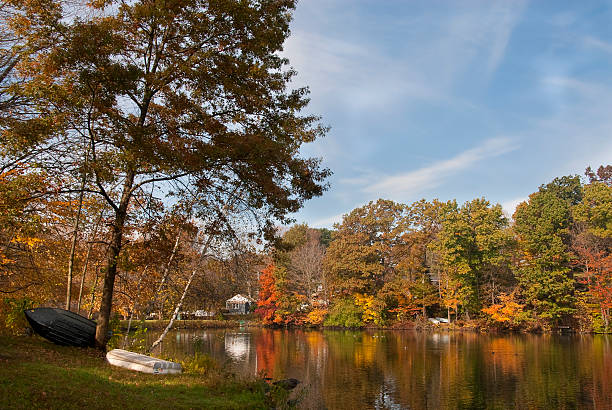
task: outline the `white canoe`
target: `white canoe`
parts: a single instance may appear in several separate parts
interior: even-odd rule
[[[108,352],[106,356],[108,362],[112,365],[117,366],[136,371],[153,374],[174,374],[182,372],[181,364],[163,360],[140,354],[120,349],[115,349]]]

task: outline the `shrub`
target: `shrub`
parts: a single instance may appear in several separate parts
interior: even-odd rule
[[[123,334],[121,330],[121,326],[120,319],[118,315],[114,315],[109,323],[109,327],[112,333],[112,334],[107,344],[108,351],[113,349],[118,348],[122,345],[121,344]]]
[[[180,361],[182,368],[185,373],[196,374],[206,374],[210,372],[219,370],[217,364],[209,355],[201,353],[196,351],[194,355],[185,359]]]
[[[34,307],[35,302],[27,297],[18,299],[10,298],[5,298],[0,305],[0,329],[14,335],[20,335],[26,333],[27,329],[30,327],[24,314],[24,310],[31,309]]]
[[[129,345],[128,343],[129,350],[134,351],[140,353],[145,353],[148,347],[146,339],[147,334],[148,330],[144,318],[134,327],[134,331],[132,335],[126,335],[129,339]]]
[[[326,326],[332,326],[352,328],[363,327],[362,314],[362,309],[354,304],[351,298],[343,298],[345,299],[340,299],[335,302],[330,309],[329,316],[325,319],[324,324]]]
[[[316,308],[307,314],[307,315],[305,320],[306,324],[313,326],[318,326],[324,323],[325,320],[328,314],[328,310],[325,308]]]

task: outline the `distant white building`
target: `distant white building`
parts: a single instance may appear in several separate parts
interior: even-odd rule
[[[211,311],[200,310],[196,310],[194,313],[194,316],[198,318],[205,317],[213,317],[215,314],[215,312]]]
[[[247,296],[245,296],[238,294],[231,298],[226,301],[226,308],[230,314],[244,314],[249,313],[252,306],[255,306],[255,300]]]

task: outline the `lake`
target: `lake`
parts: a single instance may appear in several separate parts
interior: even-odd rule
[[[393,331],[294,330],[255,328],[231,329],[179,330],[168,334],[162,347],[164,353],[176,357],[191,355],[196,351],[207,353],[240,375],[250,376],[263,373],[275,379],[291,377],[301,380],[305,393],[300,407],[311,409],[512,409],[557,409],[612,408],[612,362],[611,337],[598,335],[484,335],[472,333]]]

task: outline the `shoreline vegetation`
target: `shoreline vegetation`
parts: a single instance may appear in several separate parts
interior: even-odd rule
[[[87,349],[55,345],[37,336],[16,336],[0,335],[0,343],[3,347],[0,353],[0,408],[95,409],[122,408],[207,408],[230,409],[262,409],[287,407],[288,392],[267,382],[261,377],[242,379],[220,367],[208,356],[199,354],[182,362],[184,373],[177,375],[149,375],[112,366],[106,362],[104,354],[96,349]]]
[[[380,326],[372,324],[357,327],[298,325],[291,324],[283,325],[266,324],[258,320],[249,319],[245,320],[221,320],[217,319],[203,320],[178,320],[174,322],[173,330],[223,329],[250,328],[293,329],[316,330],[396,330],[433,331],[469,331],[483,333],[530,333],[534,334],[557,333],[595,334],[612,334],[611,330],[605,331],[583,331],[566,326],[552,327],[518,328],[512,329],[495,326],[481,319],[468,321],[462,320],[455,322],[434,324],[425,319],[420,318],[414,321],[399,322],[384,326]],[[130,334],[139,330],[143,325],[148,331],[163,330],[170,320],[146,320],[138,322],[134,321],[130,327]],[[117,328],[123,336],[128,327],[128,320],[121,320]]]

